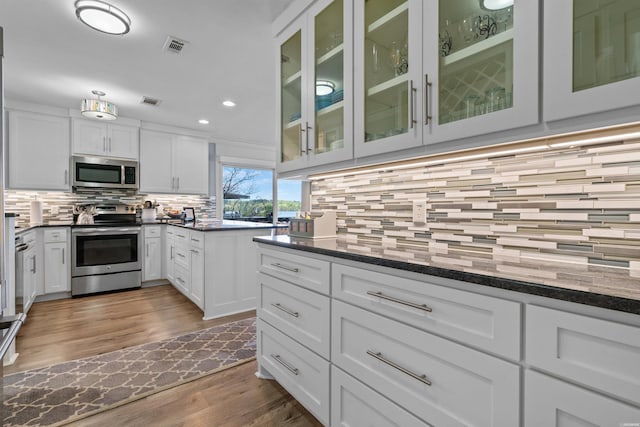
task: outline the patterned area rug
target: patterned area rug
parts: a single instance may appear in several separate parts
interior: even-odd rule
[[[124,349],[105,354],[4,376],[4,426],[59,426],[124,404],[254,359],[256,350],[255,317],[205,329],[173,338]]]

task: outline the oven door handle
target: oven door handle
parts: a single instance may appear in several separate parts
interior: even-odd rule
[[[72,234],[92,235],[93,234],[118,234],[123,233],[136,234],[140,232],[142,228],[124,228],[120,229],[116,228],[87,228],[85,229],[73,229]]]

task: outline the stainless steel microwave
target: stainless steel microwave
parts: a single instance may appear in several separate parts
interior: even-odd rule
[[[73,174],[72,185],[75,188],[106,188],[139,189],[139,169],[137,161],[119,159],[102,157],[95,157],[73,156],[71,169]]]

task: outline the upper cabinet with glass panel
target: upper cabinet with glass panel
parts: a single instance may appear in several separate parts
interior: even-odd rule
[[[468,137],[538,123],[538,5],[536,1],[482,0],[439,0],[425,3],[423,14],[424,35],[423,50],[423,66],[426,86],[425,143]]]
[[[585,0],[563,1],[545,0],[544,25],[544,80],[544,120],[553,120],[625,107],[639,104],[638,97],[640,90],[640,2],[636,0]]]
[[[279,94],[281,121],[279,129],[280,153],[278,168],[280,172],[300,169],[321,164],[350,159],[353,155],[352,110],[352,34],[351,30],[352,14],[352,0],[324,0],[316,3],[300,18],[288,27],[279,38],[281,61],[279,71],[281,77]]]

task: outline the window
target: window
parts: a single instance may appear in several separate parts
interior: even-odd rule
[[[274,171],[270,169],[264,169],[240,166],[224,165],[222,178],[223,208],[223,219],[273,223],[274,207],[274,199],[277,199],[278,222],[287,222],[300,212],[302,204],[302,181],[283,179],[277,180],[276,196],[274,198]]]
[[[224,202],[223,219],[229,219],[259,222],[273,222],[273,170],[228,166],[224,166],[222,187]]]

